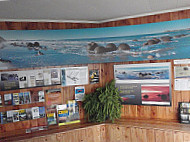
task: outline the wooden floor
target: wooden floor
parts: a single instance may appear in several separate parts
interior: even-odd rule
[[[60,127],[57,126],[46,131],[37,132],[32,134],[27,134],[23,136],[12,137],[6,138],[0,140],[2,142],[7,141],[30,142],[45,142],[43,141],[50,142],[190,142],[190,124],[181,124],[177,122],[172,122],[153,120],[121,119],[113,123],[109,122],[100,124],[94,123],[84,123],[71,125]]]

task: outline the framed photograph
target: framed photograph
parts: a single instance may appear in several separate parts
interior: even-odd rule
[[[170,70],[171,66],[169,61],[165,63],[154,63],[134,64],[114,65],[114,77],[116,81],[116,86],[121,92],[120,94],[123,100],[123,104],[142,105],[152,105],[167,106],[171,106],[171,76]]]

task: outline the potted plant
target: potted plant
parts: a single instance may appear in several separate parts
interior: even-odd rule
[[[109,83],[107,83],[105,87],[100,87],[98,88],[93,92],[89,94],[86,94],[83,101],[83,107],[85,111],[85,115],[88,117],[88,121],[91,122],[103,122],[107,120],[112,120],[110,121],[114,122],[114,120],[120,118],[121,113],[122,103],[121,105],[122,100],[119,94],[120,91],[115,86],[115,80],[113,80]]]

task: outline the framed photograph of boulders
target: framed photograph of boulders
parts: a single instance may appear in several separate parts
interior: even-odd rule
[[[138,25],[134,25],[114,27],[97,28],[75,29],[49,30],[0,30],[0,70],[16,68],[31,68],[35,67],[58,66],[78,64],[99,63],[115,62],[134,61],[154,60],[177,59],[182,59],[190,57],[188,53],[190,50],[190,19],[182,19],[180,20],[168,21],[156,23],[151,23]]]

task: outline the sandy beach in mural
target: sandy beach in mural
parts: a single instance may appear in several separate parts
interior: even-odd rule
[[[145,29],[151,24],[146,24],[140,25],[119,27],[90,29],[66,30],[57,30],[15,31],[0,31],[0,44],[1,42],[0,51],[0,68],[1,70],[9,68],[26,68],[37,67],[54,66],[78,64],[97,63],[112,62],[133,61],[152,60],[175,59],[189,58],[190,56],[186,53],[190,53],[190,21],[186,26],[182,25],[180,30],[179,26],[174,29],[169,29],[169,26],[159,31],[159,29],[150,34],[146,33],[152,30],[148,29],[147,32],[140,31],[141,27]],[[152,23],[153,31],[157,27],[165,27],[160,23]],[[124,32],[122,28],[129,28],[135,29],[133,31],[137,28],[136,33],[132,34],[128,29]],[[170,21],[166,24],[168,25],[172,24],[172,21]],[[120,30],[122,34],[114,33]],[[111,33],[106,36],[106,31]],[[99,32],[100,33],[99,30],[103,33],[98,36]],[[71,39],[71,35],[73,36]]]

